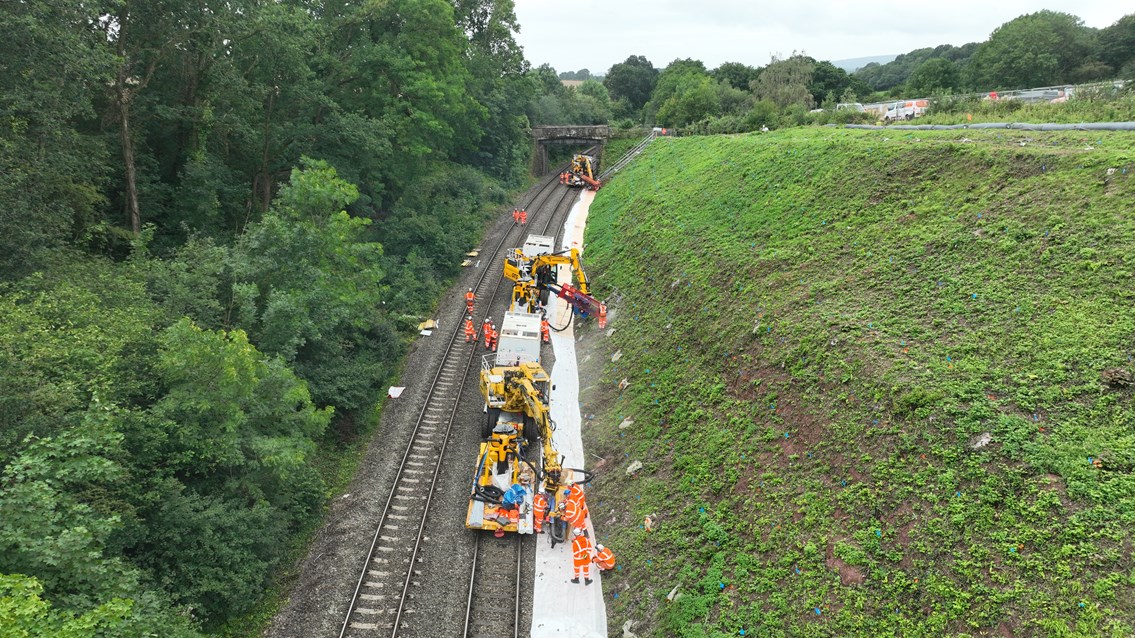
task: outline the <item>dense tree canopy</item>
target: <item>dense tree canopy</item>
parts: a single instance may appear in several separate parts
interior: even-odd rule
[[[650,61],[644,57],[631,55],[624,62],[613,65],[608,71],[603,82],[609,93],[612,100],[616,101],[625,100],[631,109],[638,111],[650,100],[658,79],[658,72]]]
[[[854,76],[864,81],[871,89],[885,91],[903,85],[920,66],[932,59],[943,59],[954,62],[960,66],[964,66],[977,48],[979,43],[970,43],[960,46],[946,44],[931,48],[923,48],[899,55],[892,61],[886,64],[872,63],[854,72]]]
[[[1124,79],[1135,79],[1135,14],[1130,14],[1122,18],[1112,25],[1100,31],[1098,39],[1101,60],[1108,65],[1115,74]]]
[[[928,95],[937,91],[956,89],[960,84],[960,74],[956,64],[944,58],[932,58],[921,64],[911,75],[907,83],[909,90],[922,95]]]
[[[756,79],[759,74],[759,69],[741,63],[733,62],[725,62],[711,72],[711,76],[717,81],[724,81],[734,88],[741,90],[748,90],[752,82]]]
[[[0,357],[0,631],[35,636],[191,636],[248,612],[263,596],[290,540],[317,520],[342,442],[358,438],[408,342],[414,318],[430,310],[507,187],[520,186],[527,165],[529,112],[541,91],[514,39],[517,27],[512,0],[397,0],[363,3],[253,0],[86,3],[45,0],[5,5],[0,20],[8,36],[0,44]],[[604,87],[592,82],[576,98],[598,113],[607,105]]]
[[[381,386],[395,373],[418,318],[430,311],[506,190],[525,183],[530,124],[661,124],[709,134],[804,122],[809,107],[906,84],[913,90],[1024,86],[1135,73],[1135,23],[1130,15],[1098,33],[1070,15],[1043,11],[1004,24],[983,44],[920,50],[850,76],[830,63],[795,54],[758,69],[733,61],[710,71],[697,59],[676,60],[660,72],[642,55],[611,66],[601,81],[587,69],[561,74],[548,65],[532,69],[517,44],[514,0],[388,0],[380,2],[233,0],[6,3],[0,14],[0,298],[0,619],[18,635],[191,637],[249,612],[269,586],[286,546],[317,521],[344,444],[366,434]],[[561,75],[583,81],[566,87]]]
[[[974,53],[968,68],[972,83],[976,86],[1003,89],[1023,88],[1100,79],[1100,70],[1091,65],[1094,39],[1093,33],[1083,25],[1083,21],[1073,15],[1049,11],[1041,11],[1017,18],[998,27],[986,42],[982,43]]]

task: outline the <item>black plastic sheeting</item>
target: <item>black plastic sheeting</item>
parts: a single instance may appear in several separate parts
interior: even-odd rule
[[[1038,131],[1066,131],[1071,130],[1094,131],[1108,130],[1115,131],[1135,131],[1135,122],[1106,122],[1098,123],[1060,124],[1052,123],[1042,124],[1020,123],[987,123],[948,125],[885,125],[847,124],[844,128],[857,129],[882,130],[948,130],[971,129],[1008,129]]]

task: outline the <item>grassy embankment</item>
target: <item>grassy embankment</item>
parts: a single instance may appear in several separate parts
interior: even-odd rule
[[[641,636],[751,636],[1134,635],[1135,416],[1131,388],[1119,384],[1135,353],[1135,138],[1126,134],[801,130],[735,137],[662,139],[599,193],[589,219],[587,262],[599,296],[614,295],[613,334],[583,411],[598,414],[585,434],[588,451],[607,458],[589,496],[600,537],[620,555],[622,570],[604,581],[613,636],[629,618]],[[633,479],[623,471],[635,459],[646,465]],[[651,533],[640,526],[651,513],[658,515]]]

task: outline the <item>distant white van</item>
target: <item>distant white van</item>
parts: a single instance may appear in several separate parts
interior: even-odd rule
[[[849,110],[862,113],[867,111],[866,110],[862,103],[855,102],[853,103],[840,103],[836,105],[836,111],[845,110]]]
[[[930,105],[927,99],[920,99],[918,100],[912,100],[893,102],[887,105],[887,109],[883,117],[884,121],[891,121],[910,120],[922,115]]]

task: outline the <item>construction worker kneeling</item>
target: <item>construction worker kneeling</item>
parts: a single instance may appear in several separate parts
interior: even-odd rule
[[[590,564],[592,560],[593,547],[586,530],[575,528],[572,543],[573,565],[573,577],[570,582],[578,584],[581,573],[583,574],[585,584],[588,585],[592,583],[590,576]]]
[[[615,568],[616,561],[613,552],[602,544],[597,544],[595,555],[593,561],[600,571],[609,571]]]

